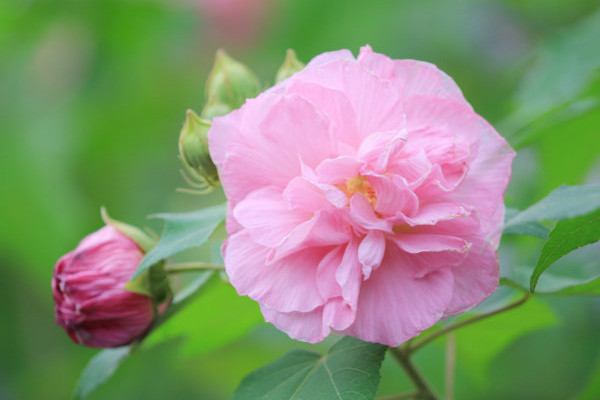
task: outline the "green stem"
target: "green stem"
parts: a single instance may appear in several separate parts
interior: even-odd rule
[[[399,348],[388,348],[398,362],[414,385],[417,390],[417,394],[413,394],[413,397],[424,400],[439,400],[438,398],[430,388],[428,384],[420,373],[410,359],[410,354],[404,350]]]
[[[478,315],[473,317],[444,327],[434,332],[420,340],[416,341],[405,349],[408,354],[416,351],[430,342],[450,332],[462,327],[512,309],[517,307],[523,304],[531,297],[531,293],[525,293],[520,299],[499,309]]]
[[[456,332],[450,332],[447,337],[446,341],[445,364],[445,390],[446,400],[454,400],[454,384],[455,374],[456,352]]]
[[[192,272],[196,272],[210,270],[223,270],[224,266],[207,263],[201,262],[190,262],[186,263],[166,264],[165,269],[168,274],[172,274]]]

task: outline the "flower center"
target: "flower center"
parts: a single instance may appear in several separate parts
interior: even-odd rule
[[[371,184],[369,183],[365,177],[359,175],[355,177],[348,180],[345,185],[341,184],[336,186],[341,190],[350,198],[356,193],[361,193],[368,201],[373,208],[376,205],[377,197],[375,191]]]

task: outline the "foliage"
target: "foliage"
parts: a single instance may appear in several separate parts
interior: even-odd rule
[[[598,332],[597,297],[600,293],[597,258],[599,197],[597,163],[600,155],[597,128],[600,118],[599,53],[596,49],[600,14],[593,0],[529,2],[504,1],[382,2],[294,0],[279,3],[261,40],[242,50],[206,34],[209,24],[190,7],[176,2],[53,2],[8,0],[0,3],[0,119],[4,122],[0,145],[3,190],[0,194],[0,218],[6,228],[0,232],[0,291],[5,296],[0,347],[0,399],[66,399],[79,375],[75,398],[123,400],[137,396],[147,398],[230,398],[242,376],[246,375],[234,397],[260,387],[266,391],[285,365],[308,380],[295,388],[302,394],[317,389],[365,391],[357,398],[373,398],[381,374],[380,396],[410,389],[393,385],[402,379],[398,370],[379,369],[385,348],[368,343],[355,352],[343,347],[355,339],[343,338],[322,357],[313,346],[292,342],[264,324],[254,303],[238,296],[215,272],[196,272],[180,275],[173,305],[141,344],[98,352],[81,374],[81,368],[93,354],[74,346],[53,324],[48,284],[52,263],[84,234],[98,227],[97,206],[105,203],[114,215],[126,215],[137,225],[157,223],[144,218],[156,210],[202,210],[185,213],[156,215],[166,223],[158,246],[149,252],[140,271],[184,251],[196,260],[209,260],[205,245],[211,236],[218,243],[225,206],[207,207],[224,201],[217,191],[201,198],[175,193],[176,188],[184,185],[173,162],[184,109],[204,107],[204,81],[217,46],[256,69],[262,87],[268,87],[287,47],[296,48],[300,61],[334,47],[355,49],[366,43],[396,58],[416,58],[434,62],[455,77],[468,99],[520,150],[507,198],[508,211],[501,251],[505,270],[501,289],[481,307],[502,308],[518,293],[533,293],[526,305],[456,330],[456,399],[519,398],[522,381],[533,387],[543,381],[536,370],[525,371],[522,379],[494,373],[514,348],[523,360],[543,359],[556,365],[554,342],[572,353],[580,381],[567,376],[556,377],[557,385],[578,387],[573,399],[596,399],[600,393],[597,337],[577,332]],[[442,392],[441,339],[416,354],[417,367],[432,378],[434,392]],[[424,333],[424,338],[437,330],[482,314],[478,309]],[[573,296],[589,296],[576,308],[564,309]],[[326,366],[342,370],[328,381]],[[349,364],[359,365],[358,371],[342,371]],[[355,373],[365,384],[353,383]]]

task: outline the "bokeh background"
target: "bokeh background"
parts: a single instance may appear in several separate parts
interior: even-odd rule
[[[165,211],[187,211],[222,200],[219,193],[201,197],[175,192],[186,185],[179,174],[177,139],[187,107],[200,111],[204,102],[204,82],[210,70],[215,50],[221,47],[256,71],[266,89],[289,47],[304,61],[323,51],[346,48],[356,53],[364,43],[394,58],[415,58],[435,63],[454,78],[476,110],[509,136],[543,101],[553,101],[576,85],[579,94],[599,95],[600,74],[596,67],[581,84],[581,66],[600,54],[600,36],[583,41],[580,50],[560,47],[561,40],[594,18],[600,24],[597,0],[362,0],[0,0],[0,400],[68,400],[83,367],[96,350],[76,346],[54,322],[50,283],[54,261],[77,244],[80,238],[101,226],[99,207],[104,204],[115,218],[160,230],[160,224],[146,219],[147,214]],[[514,312],[464,330],[457,337],[456,399],[600,399],[600,301],[592,298],[540,299]],[[90,399],[228,399],[243,376],[295,347],[324,350],[327,344],[312,346],[296,342],[262,322],[256,306],[218,283],[173,328],[172,338],[137,352]],[[573,115],[540,126],[534,140],[522,145],[507,198],[509,205],[522,208],[541,198],[558,185],[600,181],[600,108],[594,102]],[[531,268],[539,254],[540,240],[508,237],[503,242],[503,266]],[[444,342],[440,341],[420,352],[415,360],[439,392],[443,392]],[[558,273],[599,273],[600,252],[597,246],[578,251],[555,268]],[[529,78],[535,80],[537,62],[558,47],[559,71],[537,84],[538,99],[519,94]],[[386,359],[380,393],[384,395],[411,388],[399,369]],[[501,292],[481,307],[489,307],[510,293]],[[563,82],[559,92],[543,91],[559,79]],[[189,336],[176,338],[178,331]]]

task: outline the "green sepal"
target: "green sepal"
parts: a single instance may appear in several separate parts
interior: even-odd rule
[[[220,108],[227,107],[231,110],[239,108],[244,103],[247,98],[251,98],[257,96],[260,91],[260,84],[255,74],[246,66],[230,57],[224,50],[220,49],[216,54],[215,63],[206,83],[206,97],[209,103],[213,105],[219,105]],[[205,113],[202,114],[206,117]]]
[[[207,102],[204,107],[201,114],[201,118],[205,120],[212,121],[213,117],[225,115],[232,111],[231,107],[221,102],[220,101],[217,96],[213,94],[212,96],[208,98]]]
[[[188,174],[194,182],[189,183],[194,187],[200,189],[210,189],[219,185],[219,179],[217,169],[212,160],[209,152],[207,135],[211,125],[209,121],[201,118],[191,110],[187,110],[186,120],[180,134],[179,141],[179,153]]]
[[[301,62],[297,59],[295,51],[289,48],[286,53],[286,57],[283,63],[278,70],[276,74],[276,84],[286,79],[295,73],[301,70],[305,67],[305,64]]]
[[[101,217],[104,223],[111,226],[121,233],[127,236],[138,244],[141,249],[146,253],[152,249],[157,243],[153,238],[140,229],[136,227],[123,222],[112,219],[108,214],[105,207],[101,207]]]
[[[125,285],[125,289],[132,292],[148,296],[153,299],[155,304],[160,304],[172,297],[172,292],[164,266],[164,261],[161,261],[148,269],[143,273],[134,279],[130,281]]]

